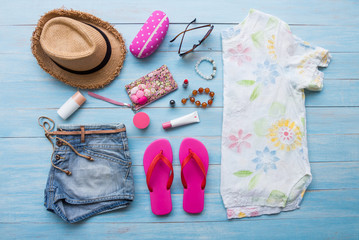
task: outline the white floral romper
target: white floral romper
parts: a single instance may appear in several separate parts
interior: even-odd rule
[[[265,214],[273,214],[298,208],[305,191],[312,179],[308,157],[305,120],[305,108],[304,89],[315,90],[321,90],[323,86],[323,73],[319,71],[318,67],[327,67],[330,60],[330,56],[327,50],[319,47],[313,47],[308,43],[294,36],[286,23],[275,17],[252,9],[245,20],[238,25],[227,30],[222,33],[224,74],[224,104],[222,136],[221,192],[228,219],[235,218],[250,217]]]

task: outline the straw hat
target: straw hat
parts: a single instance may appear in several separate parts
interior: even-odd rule
[[[41,17],[33,34],[32,39],[32,52],[41,68],[56,78],[71,86],[80,88],[89,89],[101,88],[110,83],[119,73],[125,59],[126,50],[123,38],[117,30],[107,22],[87,13],[73,10],[56,9],[47,13]]]

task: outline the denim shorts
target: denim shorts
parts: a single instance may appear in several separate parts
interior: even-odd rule
[[[45,207],[59,216],[67,222],[74,223],[98,214],[118,209],[127,207],[134,198],[134,183],[131,168],[131,162],[126,133],[124,124],[110,124],[106,125],[84,125],[84,131],[125,129],[121,132],[106,134],[85,134],[83,140],[81,135],[58,135],[56,136],[66,141],[60,141],[57,139],[52,160],[56,168],[52,166],[50,170],[45,191]],[[80,125],[63,125],[58,127],[57,131],[80,131]],[[71,176],[57,169],[58,168],[65,169],[71,171]],[[90,156],[91,160],[85,158],[79,155]],[[70,144],[78,153],[78,154],[69,146]]]

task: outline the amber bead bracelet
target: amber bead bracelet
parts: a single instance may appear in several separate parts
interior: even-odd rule
[[[210,89],[208,88],[203,89],[205,88],[200,87],[198,90],[194,90],[192,91],[192,95],[188,98],[184,98],[180,101],[184,104],[186,103],[188,99],[189,99],[191,103],[195,103],[197,107],[200,107],[205,108],[208,106],[212,105],[214,98],[215,93],[210,91]],[[196,102],[195,97],[199,92],[199,94],[206,93],[204,94],[209,94],[210,98],[207,102],[201,102],[197,100]]]

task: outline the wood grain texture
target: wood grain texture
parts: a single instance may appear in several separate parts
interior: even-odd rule
[[[0,113],[0,125],[7,126],[0,133],[0,137],[44,137],[43,129],[38,126],[38,117],[42,115],[47,116],[55,120],[56,124],[62,124],[66,123],[73,124],[104,123],[123,122],[126,126],[127,131],[131,137],[168,137],[172,136],[189,137],[207,136],[212,137],[221,135],[222,115],[222,108],[218,107],[212,107],[207,109],[187,108],[154,107],[156,103],[152,106],[147,108],[145,112],[151,117],[150,127],[144,130],[137,129],[132,123],[133,114],[129,109],[123,108],[82,108],[65,121],[56,114],[57,108],[51,109],[34,108],[14,109],[3,109]],[[359,117],[359,107],[316,107],[314,108],[307,108],[307,130],[308,134],[359,134],[359,127],[357,120]],[[162,129],[162,123],[189,113],[197,110],[201,122],[167,130]],[[13,121],[8,121],[9,117]]]
[[[0,170],[1,175],[0,179],[3,184],[0,187],[0,191],[11,194],[22,193],[34,194],[37,192],[42,191],[45,185],[50,164],[49,156],[44,153],[45,158],[40,158],[41,164],[35,164],[40,161],[32,161],[33,165],[25,164],[27,165],[5,166]],[[352,189],[359,188],[359,176],[354,174],[359,170],[359,162],[318,162],[312,163],[313,181],[309,188],[311,190],[344,189]],[[206,193],[219,193],[220,173],[220,165],[211,163],[209,167],[208,178],[206,189]],[[143,166],[135,165],[132,170],[135,180],[136,192],[143,194],[147,193],[146,179],[144,175]],[[184,192],[180,179],[180,167],[178,161],[174,163],[175,179],[171,191],[176,194]],[[28,188],[27,182],[30,178],[39,185]],[[134,163],[141,161],[141,157],[137,158],[133,158]],[[26,176],[26,180],[20,176]]]
[[[210,222],[231,222],[226,219],[226,215],[221,202],[221,197],[218,193],[205,195],[205,208],[201,214],[193,215],[184,212],[182,206],[182,201],[183,195],[171,193],[173,208],[170,214],[164,217],[158,216],[151,213],[151,208],[148,194],[142,194],[136,193],[134,202],[128,207],[124,209],[103,214],[87,219],[85,223],[99,223],[103,222],[112,223],[134,223],[138,222],[145,223],[151,223],[156,222],[160,223],[177,222],[203,222],[203,224]],[[309,219],[314,218],[313,213],[318,217],[325,217],[329,218],[336,217],[359,217],[359,213],[353,210],[356,206],[359,195],[359,190],[333,190],[331,191],[311,191],[307,192],[305,198],[299,211],[284,212],[279,214],[249,219],[245,219],[245,221],[259,221],[264,220],[273,221],[281,219],[299,219],[304,218]],[[64,223],[61,219],[52,213],[44,210],[43,203],[43,199],[31,194],[18,194],[14,197],[19,200],[7,203],[7,207],[0,207],[3,214],[0,218],[0,222],[14,223],[23,222],[50,223]],[[32,220],[34,217],[33,212],[36,212],[36,219]],[[341,205],[337,206],[337,201],[341,201]],[[5,201],[0,199],[1,206]],[[22,207],[25,201],[27,208]]]
[[[120,239],[329,239],[359,239],[359,67],[359,14],[359,2],[354,0],[333,1],[311,0],[301,3],[294,0],[259,1],[217,1],[211,0],[185,1],[122,1],[68,0],[54,1],[32,0],[2,1],[0,12],[0,229],[1,239]],[[221,31],[238,23],[246,16],[251,7],[274,15],[288,22],[294,34],[314,45],[329,49],[333,57],[328,69],[321,69],[325,75],[324,89],[320,92],[306,91],[307,133],[310,160],[313,178],[299,210],[274,215],[227,221],[220,193],[221,136],[223,103],[223,85]],[[147,59],[139,60],[128,53],[121,73],[109,86],[95,92],[120,101],[129,102],[123,86],[166,63],[179,84],[186,78],[191,82],[187,91],[181,88],[143,109],[151,118],[150,127],[143,131],[136,129],[132,123],[133,112],[89,97],[84,106],[65,122],[56,115],[57,108],[72,95],[75,89],[56,80],[42,70],[31,53],[30,38],[39,17],[47,11],[62,6],[89,12],[113,24],[122,34],[128,46],[142,24],[156,8],[167,13],[171,22],[168,34],[157,52]],[[96,216],[78,224],[67,224],[43,207],[43,193],[50,165],[51,147],[37,123],[37,118],[42,115],[50,116],[59,124],[67,123],[76,124],[122,122],[126,124],[136,189],[135,200],[128,208]],[[152,214],[143,170],[142,157],[146,146],[156,139],[164,137],[170,141],[173,149],[175,177],[172,188],[173,210],[169,216],[159,217]],[[210,158],[204,212],[197,215],[186,214],[182,208],[183,188],[181,184],[178,150],[183,137],[196,137],[206,145]],[[179,42],[169,43],[170,39],[185,28],[186,24],[196,17],[198,23],[213,23],[215,27],[213,33],[195,52],[182,59],[176,53]],[[200,86],[212,88],[216,94],[213,106],[205,110],[181,104],[179,100]],[[194,64],[203,56],[210,56],[216,61],[218,68],[216,79],[204,82],[194,71]],[[201,122],[167,131],[162,129],[161,123],[196,110],[199,112]],[[186,37],[187,44],[194,44],[199,39],[195,33]],[[169,108],[169,99],[177,100],[176,108]],[[204,63],[200,68],[205,74],[210,64]]]
[[[40,16],[51,9],[63,7],[77,9],[91,13],[112,23],[143,23],[155,9],[161,9],[168,14],[171,23],[186,23],[197,17],[199,22],[228,23],[235,23],[243,19],[251,7],[279,17],[288,23],[295,24],[334,25],[358,25],[359,17],[357,14],[358,2],[353,0],[343,1],[328,1],[327,3],[320,0],[312,0],[305,4],[299,4],[294,0],[256,1],[244,2],[233,0],[223,1],[219,5],[217,1],[206,1],[205,4],[201,1],[194,1],[189,0],[181,1],[181,5],[174,1],[170,1],[164,2],[160,0],[146,1],[145,0],[125,2],[120,2],[113,0],[106,2],[81,0],[74,2],[70,0],[64,0],[60,2],[52,1],[35,0],[30,2],[25,0],[9,1],[1,8],[0,15],[0,23],[3,25],[35,24]],[[14,9],[22,9],[22,11],[11,11]]]
[[[261,220],[244,220],[246,219],[222,222],[212,222],[200,223],[196,222],[156,223],[91,223],[87,222],[80,224],[70,225],[66,225],[59,223],[41,223],[31,222],[15,224],[5,224],[7,231],[1,236],[7,239],[27,239],[31,238],[46,239],[51,235],[51,239],[63,239],[67,238],[80,239],[116,239],[120,238],[129,239],[166,239],[170,238],[185,239],[231,239],[237,237],[251,239],[288,239],[288,235],[293,239],[357,239],[359,232],[357,227],[358,217],[342,217],[334,218],[319,217],[315,218],[304,218],[294,219],[272,220],[265,219]]]
[[[355,44],[359,36],[359,33],[356,26],[328,26],[296,25],[290,25],[290,26],[293,33],[302,39],[307,41],[314,45],[319,45],[324,48],[330,49],[331,52],[359,52],[357,44]],[[2,39],[3,47],[0,49],[2,53],[12,53],[17,54],[30,52],[30,38],[34,30],[35,24],[22,26],[0,26],[0,29],[3,34],[10,37]],[[222,31],[237,24],[240,20],[239,18],[237,23],[225,24],[214,24],[214,29],[209,38],[198,48],[196,50],[201,50],[220,51],[221,49],[220,36]],[[180,40],[170,43],[169,41],[186,27],[187,23],[186,24],[174,24],[170,25],[168,32],[164,40],[166,44],[162,44],[158,50],[159,51],[170,51],[175,52],[177,51]],[[122,34],[128,45],[135,36],[142,25],[143,24],[122,24],[118,23],[113,25]],[[184,42],[184,46],[197,41],[197,34],[192,34],[189,32],[186,37],[186,42]],[[188,18],[187,22],[191,21],[193,19]],[[197,26],[201,24],[195,24],[192,26]],[[340,30],[340,36],[338,33]]]

